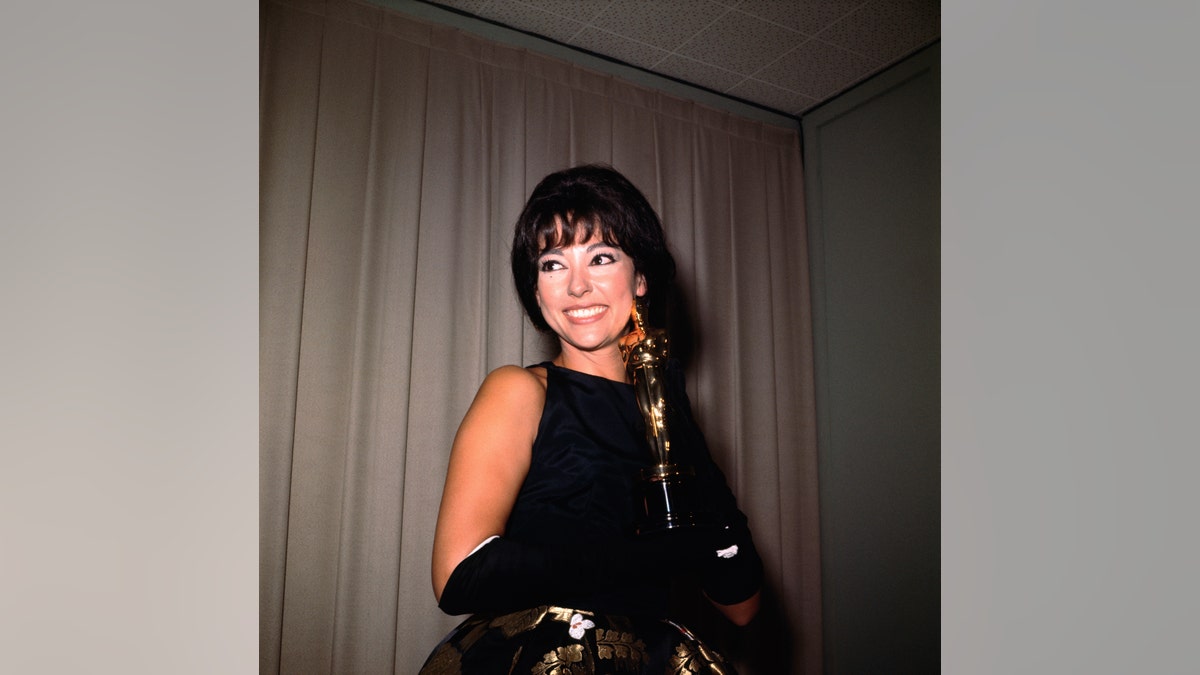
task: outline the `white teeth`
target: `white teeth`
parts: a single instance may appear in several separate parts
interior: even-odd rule
[[[593,316],[605,310],[604,306],[594,306],[589,308],[574,310],[567,310],[563,313],[575,318],[585,318]]]

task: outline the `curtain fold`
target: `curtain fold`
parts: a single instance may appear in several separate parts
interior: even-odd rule
[[[754,529],[768,572],[763,615],[747,630],[724,625],[700,605],[685,621],[728,650],[744,674],[821,671],[819,536],[808,270],[798,133],[723,113],[571,64],[351,0],[265,0],[261,3],[260,462],[260,656],[262,673],[411,673],[459,618],[444,616],[434,603],[428,575],[433,531],[451,440],[485,373],[508,362],[527,365],[553,356],[553,343],[525,321],[511,281],[507,259],[512,226],[531,188],[549,172],[583,162],[610,162],[641,188],[661,215],[680,271],[669,315],[675,351],[685,362],[695,412]]]

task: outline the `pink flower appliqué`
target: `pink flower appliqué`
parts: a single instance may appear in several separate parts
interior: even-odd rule
[[[569,629],[569,633],[572,638],[577,639],[583,638],[586,630],[594,627],[595,625],[593,621],[583,618],[581,614],[575,613],[571,618],[571,624]]]

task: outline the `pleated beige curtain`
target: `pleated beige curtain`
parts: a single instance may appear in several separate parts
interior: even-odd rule
[[[515,297],[507,261],[512,225],[533,185],[550,171],[591,160],[610,163],[640,186],[662,216],[679,266],[679,302],[672,315],[687,317],[689,393],[716,459],[722,465],[751,523],[768,572],[765,610],[748,629],[723,626],[702,608],[691,624],[732,654],[744,673],[821,672],[820,576],[809,290],[798,131],[750,121],[573,65],[349,0],[272,0],[261,3],[261,269],[260,660],[264,673],[413,673],[439,639],[460,620],[438,611],[430,588],[429,565],[435,518],[453,433],[486,372],[505,363],[530,364],[550,357],[552,345],[528,324]]]

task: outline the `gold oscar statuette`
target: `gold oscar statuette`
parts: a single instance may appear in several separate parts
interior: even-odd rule
[[[639,500],[644,507],[637,524],[638,535],[679,528],[706,525],[708,519],[697,503],[693,493],[694,471],[692,467],[673,461],[668,423],[668,404],[666,392],[666,370],[668,355],[668,340],[665,330],[647,328],[644,318],[645,312],[639,301],[634,302],[631,314],[634,329],[622,340],[621,348],[626,368],[635,388],[637,403],[645,422],[647,440],[651,454],[651,464],[640,471],[638,484]]]

